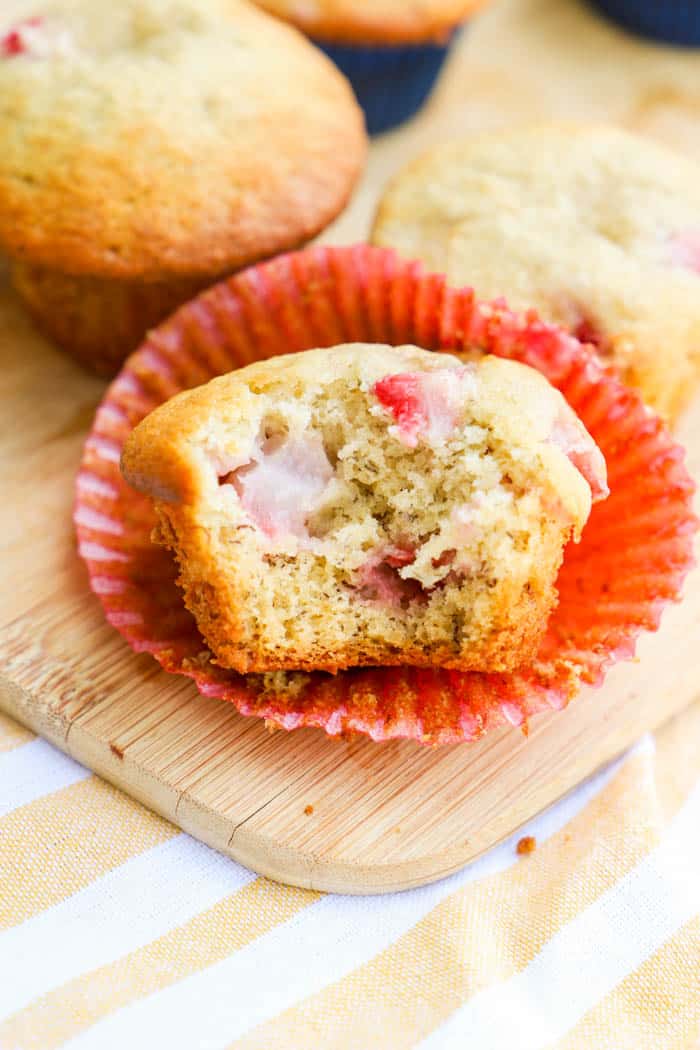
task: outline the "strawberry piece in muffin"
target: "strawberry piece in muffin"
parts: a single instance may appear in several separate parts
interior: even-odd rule
[[[73,37],[66,27],[56,20],[48,20],[42,16],[37,15],[23,20],[15,24],[0,37],[0,58],[9,58],[23,56],[33,59],[44,59],[56,57],[70,57],[74,52]]]
[[[0,38],[0,56],[7,57],[26,53],[30,50],[33,31],[42,25],[43,19],[39,17],[24,20],[13,27]]]

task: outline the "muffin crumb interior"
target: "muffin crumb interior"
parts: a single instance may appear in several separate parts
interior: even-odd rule
[[[480,368],[445,357],[452,366],[428,371],[399,371],[368,382],[359,371],[330,381],[304,382],[284,375],[260,386],[250,382],[244,416],[227,421],[214,414],[195,438],[195,453],[207,480],[194,513],[201,558],[193,557],[186,524],[168,504],[160,504],[161,540],[179,556],[186,596],[204,631],[220,629],[212,589],[234,580],[229,600],[238,610],[237,630],[217,639],[216,654],[221,663],[261,671],[343,667],[343,652],[368,653],[399,663],[403,652],[421,653],[420,663],[481,667],[488,651],[490,669],[506,669],[532,656],[546,616],[556,600],[554,583],[566,540],[579,532],[582,522],[558,494],[537,450],[568,460],[565,468],[579,480],[596,478],[595,447],[572,413],[565,426],[554,411],[547,441],[519,447],[480,410]],[[212,583],[211,560],[215,561],[217,580]]]

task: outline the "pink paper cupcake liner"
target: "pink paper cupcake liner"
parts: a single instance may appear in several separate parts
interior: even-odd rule
[[[697,526],[691,507],[694,485],[684,465],[683,452],[656,417],[598,359],[591,348],[532,314],[515,315],[502,303],[479,303],[469,289],[455,290],[416,263],[402,261],[390,251],[362,246],[343,248],[317,247],[277,258],[219,284],[179,310],[132,355],[107,392],[87,441],[76,485],[75,521],[80,551],[108,620],[137,652],[150,652],[167,671],[192,677],[202,694],[232,702],[241,713],[287,730],[312,725],[331,735],[363,733],[378,741],[402,737],[433,744],[472,741],[498,725],[524,726],[538,712],[564,707],[583,683],[598,685],[613,662],[632,657],[639,632],[657,629],[664,605],[679,598],[682,582],[693,563],[693,539]],[[404,668],[357,669],[337,674],[293,674],[285,678],[242,675],[217,667],[182,599],[171,554],[151,543],[154,515],[150,502],[125,484],[118,469],[121,450],[128,433],[147,413],[171,396],[259,358],[348,341],[414,343],[431,350],[473,350],[515,359],[537,368],[563,393],[602,449],[608,464],[611,497],[595,506],[580,544],[568,547],[558,583],[560,599],[534,664],[512,675]]]

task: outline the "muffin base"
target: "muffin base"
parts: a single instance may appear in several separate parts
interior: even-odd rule
[[[216,280],[219,275],[155,282],[102,279],[90,276],[75,276],[40,266],[14,261],[10,273],[12,285],[24,303],[38,329],[89,370],[109,379],[115,375],[128,355],[139,346],[150,329],[162,321],[178,307]]]

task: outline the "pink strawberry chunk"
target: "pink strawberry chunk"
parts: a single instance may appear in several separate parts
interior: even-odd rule
[[[0,39],[0,56],[9,57],[26,53],[30,48],[29,38],[31,34],[31,30],[39,28],[43,22],[43,18],[37,16],[19,22],[4,35]]]
[[[559,414],[551,433],[549,440],[561,449],[590,485],[593,502],[601,501],[609,495],[606,464],[603,455],[578,418],[567,406],[567,410]]]
[[[433,372],[401,373],[386,376],[374,385],[373,393],[382,407],[394,417],[396,425],[389,430],[409,447],[416,447],[420,439],[437,444],[448,439],[459,423],[461,405],[465,397],[472,393],[475,381],[470,369],[457,369],[446,369]]]

